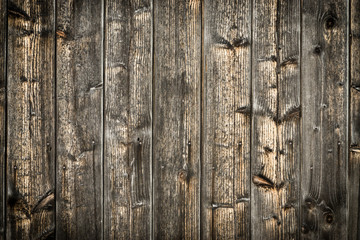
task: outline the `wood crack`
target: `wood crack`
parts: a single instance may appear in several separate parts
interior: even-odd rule
[[[25,20],[28,21],[31,19],[29,15],[22,9],[19,7],[14,3],[10,1],[8,3],[8,11],[9,15],[16,18],[20,18]]]
[[[43,209],[49,208],[53,208],[55,201],[55,196],[54,189],[52,189],[45,193],[44,196],[42,196],[40,200],[36,203],[31,212],[32,214],[38,212]]]

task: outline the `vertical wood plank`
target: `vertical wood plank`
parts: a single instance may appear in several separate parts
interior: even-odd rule
[[[57,99],[57,185],[56,198],[57,202],[56,235],[57,239],[102,239],[102,124],[102,103],[103,99],[102,62],[102,1],[80,0],[58,0],[56,10],[57,20],[57,49],[56,53]]]
[[[201,86],[201,1],[197,0],[175,1],[154,0],[154,7],[154,114],[153,118],[154,124],[153,154],[154,230],[154,239],[199,239],[199,175],[200,153],[200,116],[201,102],[200,98]]]
[[[348,114],[347,39],[347,19],[348,15],[347,1],[343,0],[316,1],[310,0],[304,0],[302,8],[302,63],[301,70],[303,115],[302,120],[302,163],[301,170],[302,174],[301,189],[301,230],[303,239],[347,239],[348,234],[347,217],[347,183],[348,165],[347,161],[348,155],[348,128],[347,124]]]
[[[204,44],[203,48],[204,94],[203,154],[202,173],[202,239],[250,239],[250,168],[251,88],[251,1],[245,1],[206,1],[204,5]]]
[[[54,189],[55,185],[54,152],[55,141],[54,86],[54,34],[53,30],[54,18],[54,8],[53,1],[44,1],[38,2],[25,0],[27,1],[8,1],[8,62],[7,66],[8,80],[8,113],[7,174],[8,190],[7,239],[38,239],[54,235]]]
[[[299,193],[300,141],[300,69],[298,64],[300,52],[299,46],[300,42],[300,1],[296,0],[285,1],[276,0],[272,1],[254,1],[253,24],[253,56],[252,60],[253,78],[253,120],[252,143],[252,192],[251,196],[252,238],[257,239],[293,239],[298,238],[299,212],[298,203]]]
[[[7,1],[1,0],[0,3],[0,187],[1,185],[0,192],[0,240],[4,240],[6,235],[6,225],[5,227],[6,219],[6,154],[6,93],[7,89],[6,72],[6,51],[7,43],[6,45],[7,29],[7,23],[6,19],[7,15]]]
[[[152,107],[152,60],[151,56],[152,18],[152,10],[151,1],[135,0],[131,1],[116,0],[106,1],[105,26],[105,105],[104,174],[104,192],[105,227],[104,239],[150,239],[150,213],[151,181],[150,177],[152,125],[151,115]]]
[[[359,184],[360,176],[360,60],[359,56],[360,48],[360,0],[350,0],[350,32],[351,36],[350,41],[350,61],[349,65],[350,71],[350,125],[350,143],[349,176],[349,186],[348,190],[349,198],[349,223],[348,229],[352,229],[349,233],[349,239],[360,239],[360,182]]]

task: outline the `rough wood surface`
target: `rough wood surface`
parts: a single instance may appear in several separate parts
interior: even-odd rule
[[[351,209],[349,212],[349,224],[348,228],[349,230],[349,239],[353,240],[360,239],[360,182],[359,184],[360,176],[360,60],[359,56],[360,50],[360,0],[351,0],[350,3],[351,8],[350,13],[350,60],[349,66],[350,70],[350,131],[349,167],[349,186],[348,190],[349,194],[349,208]]]
[[[41,206],[43,199],[53,194],[55,185],[54,166],[55,129],[54,94],[54,36],[53,32],[54,12],[54,6],[52,1],[37,2],[33,1],[8,1],[8,59],[7,63],[8,85],[7,167],[7,212],[7,239],[34,239],[39,238],[46,232],[53,232],[54,226],[54,202],[51,201]]]
[[[50,0],[0,0],[0,239],[292,239],[360,239],[360,0]]]
[[[347,58],[348,54],[347,47],[347,15],[348,11],[346,1],[338,0],[320,1],[304,0],[302,10],[302,41],[301,56],[302,106],[302,140],[301,189],[301,238],[306,239],[347,239],[348,229],[347,221],[348,209],[347,199],[348,133],[348,91]]]
[[[294,0],[288,1],[272,0],[274,1],[256,1],[253,7],[253,35],[252,74],[253,78],[252,87],[253,104],[252,155],[252,177],[251,212],[252,239],[293,239],[298,238],[298,218],[299,172],[300,160],[299,155],[300,143],[300,76],[299,71],[300,15],[299,1]]]
[[[105,239],[150,239],[150,228],[151,184],[150,173],[151,167],[152,115],[152,60],[151,56],[152,18],[151,1],[118,1],[106,1],[105,24],[105,90],[104,167],[104,197],[104,217]]]
[[[0,240],[4,240],[6,233],[5,229],[6,217],[6,155],[5,157],[6,149],[6,88],[7,83],[6,78],[5,64],[6,62],[6,35],[7,37],[6,31],[7,27],[6,26],[7,23],[6,18],[7,17],[6,10],[7,1],[3,0],[0,0],[0,187]]]
[[[199,205],[199,175],[200,153],[200,130],[201,102],[200,98],[201,88],[201,4],[200,0],[170,1],[154,0],[154,85],[153,102],[154,106],[153,117],[153,187],[154,239],[199,239]]]
[[[203,99],[204,103],[203,112],[204,121],[203,126],[202,195],[202,239],[250,239],[250,167],[251,93],[251,1],[206,1],[204,5],[204,47],[203,60],[204,82]]]
[[[56,171],[57,177],[56,200],[56,238],[61,239],[102,239],[102,165],[102,135],[102,103],[103,99],[102,76],[102,9],[101,1],[83,0],[58,0],[56,9],[57,23],[56,29],[57,41],[56,57],[57,101],[57,162]]]

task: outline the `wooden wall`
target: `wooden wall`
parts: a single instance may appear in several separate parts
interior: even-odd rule
[[[360,0],[0,0],[0,240],[11,239],[353,239],[360,239]]]

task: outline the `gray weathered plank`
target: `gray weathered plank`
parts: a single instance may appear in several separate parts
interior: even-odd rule
[[[57,42],[56,56],[57,102],[57,163],[56,167],[57,175],[56,202],[57,202],[56,235],[57,239],[102,239],[102,233],[102,114],[103,89],[102,84],[102,2],[89,0],[58,0],[56,8],[57,24],[56,28]]]
[[[152,125],[151,119],[152,103],[152,60],[151,56],[152,18],[152,10],[151,1],[134,0],[130,1],[116,0],[106,1],[105,26],[105,96],[104,162],[104,239],[150,239],[150,227],[151,181],[150,177]]]
[[[6,155],[5,157],[6,149],[6,88],[7,83],[5,67],[6,61],[6,37],[7,23],[6,19],[7,1],[1,0],[0,3],[0,187],[0,240],[5,240],[6,229],[5,225],[6,221],[6,176]]]
[[[37,2],[28,0],[24,1],[9,1],[8,10],[8,61],[7,65],[8,81],[7,165],[8,198],[7,217],[7,239],[34,239],[54,235],[54,193],[55,181],[54,156],[55,138],[54,83],[54,33],[53,29],[54,19],[54,6],[53,1],[47,1]]]
[[[360,0],[350,0],[350,32],[351,36],[350,41],[350,61],[349,65],[350,69],[350,114],[350,142],[349,176],[349,186],[348,190],[349,198],[349,204],[348,208],[350,209],[348,226],[349,232],[349,239],[360,239],[360,186],[359,182],[360,178],[360,60],[359,56],[360,50]]]
[[[205,1],[204,6],[204,50],[203,57],[204,85],[203,96],[204,106],[203,140],[202,187],[202,239],[250,239],[250,165],[251,85],[251,1],[216,1]]]
[[[296,0],[286,1],[275,0],[271,1],[254,1],[253,16],[253,46],[252,63],[253,81],[252,85],[253,103],[252,156],[252,182],[251,209],[252,239],[295,239],[298,235],[298,218],[299,214],[298,201],[299,196],[300,138],[300,70],[299,66],[300,22],[300,2]]]
[[[343,0],[316,1],[312,0],[304,0],[302,8],[302,47],[301,51],[302,59],[301,67],[302,97],[302,129],[301,200],[301,238],[306,239],[347,239],[348,232],[347,227],[347,205],[348,143],[348,128],[347,124],[348,112],[347,43],[347,1]]]
[[[153,119],[153,183],[154,239],[199,239],[199,205],[199,175],[200,153],[200,117],[201,101],[200,97],[201,89],[201,0],[171,1],[154,0],[154,97],[153,102],[154,106]]]

